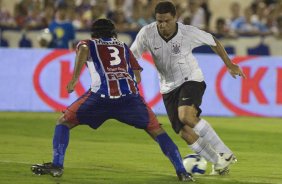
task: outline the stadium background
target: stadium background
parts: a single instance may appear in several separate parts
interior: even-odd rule
[[[11,17],[7,16],[6,9],[13,15],[14,6],[22,0],[0,0],[0,10],[1,38],[8,40],[9,47],[0,46],[0,184],[7,184],[15,183],[20,184],[70,184],[74,183],[89,184],[95,183],[104,184],[175,184],[179,183],[167,158],[161,155],[161,151],[151,139],[143,132],[120,123],[114,120],[110,120],[97,131],[93,131],[87,127],[80,126],[71,131],[71,138],[66,157],[65,166],[65,175],[61,178],[55,178],[31,175],[30,168],[32,164],[50,160],[52,156],[52,145],[53,127],[61,112],[54,112],[62,109],[87,89],[89,82],[89,76],[86,70],[82,74],[80,83],[75,92],[69,96],[64,89],[73,69],[74,59],[74,52],[70,49],[40,48],[37,39],[42,29],[24,31],[21,27],[7,27]],[[281,39],[270,33],[267,37],[259,35],[240,36],[235,39],[220,38],[229,52],[232,59],[242,67],[248,76],[248,80],[233,79],[227,74],[220,59],[204,47],[197,51],[196,57],[198,57],[206,78],[208,86],[203,105],[204,115],[227,145],[235,152],[239,162],[231,168],[230,175],[225,177],[204,175],[195,177],[198,184],[282,184],[282,156],[281,152],[282,144],[281,140],[282,130],[281,118],[272,118],[282,116],[282,52]],[[144,58],[140,63],[145,67],[143,74],[143,82],[140,89],[156,113],[161,114],[158,118],[164,128],[178,146],[182,156],[191,153],[186,144],[179,136],[174,133],[165,114],[160,96],[158,92],[158,78],[149,55],[145,53]],[[212,14],[210,26],[210,32],[214,31],[217,18],[222,17],[229,19],[231,14],[229,7],[233,1],[227,0],[208,0]],[[33,45],[33,48],[19,48],[19,42],[24,34]],[[119,37],[130,44],[134,36],[132,32],[120,32]],[[242,16],[244,8],[260,0],[233,0],[240,3]],[[83,39],[89,34],[83,31],[76,31],[76,39]],[[241,117],[244,116],[266,116],[269,118],[257,117]],[[109,6],[113,6],[114,1],[109,0]],[[207,173],[211,170],[209,165]],[[188,2],[185,0],[178,2]]]
[[[231,3],[235,1],[229,0],[226,1],[222,0],[209,0],[210,9],[212,10],[213,15],[211,19],[212,19],[212,25],[216,25],[214,23],[217,17],[229,17],[230,15],[230,10],[229,8]],[[7,9],[13,14],[15,4],[21,0],[2,0],[2,6],[0,7],[4,7]],[[236,2],[240,3],[243,9],[248,6],[254,1],[252,0],[236,0]],[[114,7],[114,1],[116,0],[108,0],[109,5],[110,7]],[[182,0],[185,3],[186,0]],[[180,0],[177,1],[181,2],[181,0]]]

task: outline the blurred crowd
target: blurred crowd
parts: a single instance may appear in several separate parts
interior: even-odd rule
[[[41,29],[49,27],[52,25],[64,22],[68,23],[68,29],[79,30],[89,30],[91,24],[95,19],[102,18],[109,18],[114,21],[118,32],[138,31],[141,27],[154,21],[154,7],[159,0],[20,0],[14,6],[13,14],[2,6],[2,0],[0,0],[0,26],[6,28],[15,28],[28,30],[31,29]],[[282,39],[282,0],[253,0],[249,6],[243,9],[239,3],[235,1],[229,6],[230,17],[220,17],[215,21],[215,25],[211,25],[211,19],[214,11],[210,9],[209,0],[173,0],[177,8],[177,12],[178,20],[186,24],[192,25],[212,33],[218,37],[227,37],[232,38],[243,35],[268,35],[273,34]]]
[[[282,0],[254,0],[248,7],[242,9],[239,3],[235,2],[231,3],[230,8],[229,6],[230,12],[230,17],[228,18],[221,17],[216,20],[215,31],[214,29],[215,36],[222,37],[227,37],[246,36],[259,35],[263,36],[268,35],[274,35],[282,39]]]

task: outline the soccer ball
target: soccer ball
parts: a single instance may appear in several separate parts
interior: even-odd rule
[[[197,154],[190,154],[186,156],[185,156],[183,160],[183,164],[187,172],[193,174],[204,174],[206,170],[207,166],[207,162],[204,158]]]

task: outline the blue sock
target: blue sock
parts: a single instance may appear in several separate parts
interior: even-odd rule
[[[161,148],[163,153],[167,156],[173,165],[177,173],[182,173],[187,171],[185,169],[182,162],[182,158],[177,147],[171,139],[167,134],[168,133],[164,133],[159,135],[156,137],[156,140],[159,144]]]
[[[56,125],[53,140],[53,165],[61,167],[63,167],[64,161],[65,152],[67,148],[69,141],[69,128],[65,125],[59,124],[61,125]]]

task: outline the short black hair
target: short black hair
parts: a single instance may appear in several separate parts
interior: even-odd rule
[[[116,34],[115,26],[111,20],[107,19],[97,19],[97,20],[93,22],[91,29],[91,37],[94,38],[106,38],[117,37],[117,32]]]
[[[168,1],[164,1],[160,2],[156,5],[155,10],[155,16],[157,13],[162,14],[169,13],[174,17],[176,14],[176,8],[174,4],[172,2]]]

